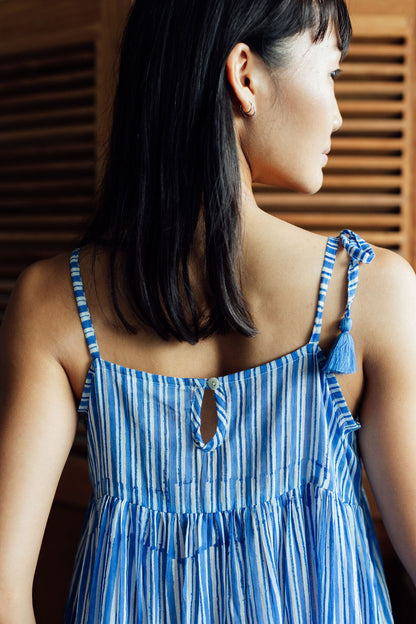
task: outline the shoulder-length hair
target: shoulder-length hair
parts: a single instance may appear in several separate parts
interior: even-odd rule
[[[111,294],[116,313],[128,331],[134,332],[143,325],[153,329],[159,336],[193,343],[216,332],[236,331],[248,337],[256,333],[242,289],[239,269],[241,246],[240,215],[241,186],[230,89],[226,73],[226,61],[233,47],[240,42],[246,43],[273,70],[284,63],[284,43],[287,38],[311,28],[314,42],[322,40],[329,28],[334,27],[342,54],[347,51],[352,29],[344,0],[205,0],[201,2],[186,0],[137,0],[131,10],[122,41],[118,86],[114,102],[113,121],[105,174],[102,182],[97,209],[82,242],[109,249]],[[198,219],[203,219],[206,296],[204,310],[197,306],[189,275],[189,259]]]

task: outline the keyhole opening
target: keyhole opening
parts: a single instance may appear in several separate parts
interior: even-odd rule
[[[203,442],[206,444],[214,437],[217,429],[217,411],[214,391],[207,388],[204,392],[200,415],[201,426],[200,427],[200,431]]]

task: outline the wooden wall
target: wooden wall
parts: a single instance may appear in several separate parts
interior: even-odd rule
[[[118,39],[129,4],[129,0],[5,0],[0,5],[0,318],[16,276],[28,263],[72,248],[93,205],[98,180],[102,167],[102,156],[111,109],[113,84],[115,79]]]
[[[71,249],[93,205],[98,181],[102,172],[104,151],[110,117],[119,37],[131,0],[3,0],[0,4],[0,316],[17,275],[29,262]],[[307,197],[270,187],[256,186],[257,200],[264,209],[304,227],[327,234],[335,233],[345,226],[355,229],[371,242],[394,249],[416,264],[416,184],[413,174],[416,150],[415,13],[415,0],[349,0],[355,34],[351,49],[343,68],[344,72],[336,87],[344,122],[342,129],[336,134],[323,188],[319,194]],[[88,475],[84,432],[80,429],[58,489],[46,532],[35,580],[35,604],[38,624],[51,624],[61,620],[76,545],[90,491]],[[384,556],[398,623],[415,622],[416,600],[408,579],[392,550],[373,501],[372,510]]]

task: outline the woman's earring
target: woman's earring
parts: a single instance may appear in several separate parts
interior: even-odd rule
[[[254,105],[251,101],[250,103],[250,107],[248,111],[244,111],[241,103],[240,106],[240,110],[243,116],[247,118],[254,117],[255,113],[256,115],[256,110]]]

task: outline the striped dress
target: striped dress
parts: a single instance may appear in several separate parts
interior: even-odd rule
[[[360,262],[370,262],[374,254],[366,242],[346,229],[339,236],[328,240],[323,267],[315,322],[310,342],[287,355],[250,369],[216,378],[178,378],[129,369],[101,358],[84,293],[76,249],[71,258],[71,274],[80,317],[92,359],[79,409],[87,420],[89,472],[93,490],[79,544],[65,614],[65,624],[259,623],[280,624],[385,624],[393,621],[378,545],[362,485],[357,433],[361,425],[351,415],[334,373],[319,346],[322,312],[339,241],[351,256],[348,274],[348,297],[344,321],[349,318],[356,287]],[[206,445],[202,439],[200,414],[205,388],[214,390],[218,420],[216,433]],[[336,372],[348,372],[354,369],[354,352],[336,346],[342,356]],[[348,344],[350,321],[341,333]]]

